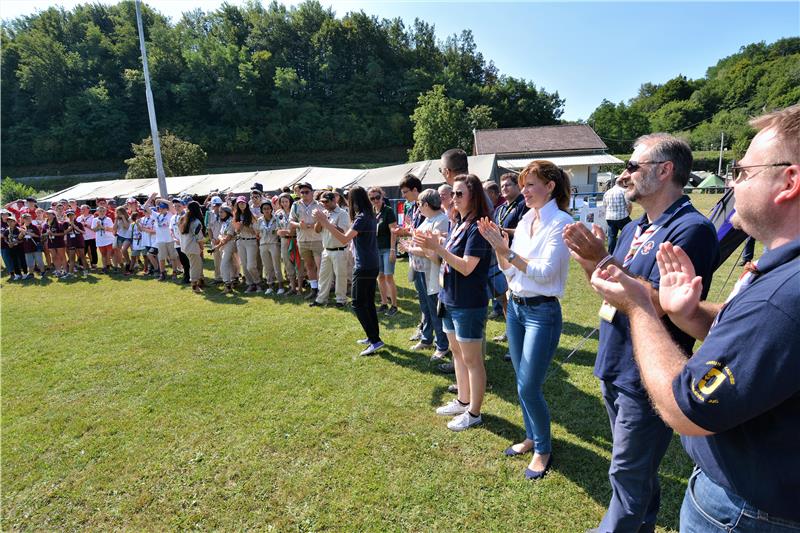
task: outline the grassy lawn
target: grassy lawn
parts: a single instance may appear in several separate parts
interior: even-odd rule
[[[486,362],[490,382],[482,428],[455,434],[432,410],[452,396],[445,390],[451,379],[436,372],[424,354],[409,351],[409,337],[418,318],[415,295],[405,280],[406,262],[398,264],[401,314],[381,319],[382,335],[388,346],[375,357],[358,358],[360,329],[351,311],[311,309],[297,298],[223,296],[215,288],[198,297],[185,286],[148,280],[93,275],[82,281],[2,285],[2,530],[160,529],[369,530],[581,531],[598,524],[609,496],[610,431],[592,368],[597,346],[596,334],[565,364],[559,364],[597,323],[598,300],[573,262],[564,303],[564,332],[544,390],[553,416],[554,471],[537,484],[523,480],[527,459],[502,457],[503,448],[524,436],[511,364],[502,360],[506,345],[489,342]],[[661,468],[663,495],[660,529],[677,530],[679,508],[691,464],[675,437]],[[715,300],[734,258],[719,269],[711,295]],[[698,195],[693,198],[705,213],[718,196]],[[490,321],[487,334],[490,338],[502,332],[502,322]]]

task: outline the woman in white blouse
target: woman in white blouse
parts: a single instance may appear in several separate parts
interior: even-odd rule
[[[570,179],[564,171],[549,161],[536,160],[530,163],[518,176],[526,206],[531,209],[523,216],[516,229],[512,246],[508,246],[508,236],[488,218],[479,222],[479,230],[494,249],[500,266],[507,278],[511,295],[509,299],[506,324],[509,348],[517,378],[517,385],[527,438],[505,450],[505,455],[514,456],[533,452],[533,456],[525,472],[526,479],[538,479],[544,476],[552,463],[549,411],[542,390],[547,370],[557,347],[562,327],[561,309],[558,298],[563,296],[569,267],[569,252],[562,238],[562,228],[574,220],[568,212],[570,196]]]

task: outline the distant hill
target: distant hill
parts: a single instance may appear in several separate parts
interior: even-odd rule
[[[626,103],[621,102],[617,104],[604,100],[587,120],[614,152],[625,153],[631,150],[631,141],[640,135],[654,131],[664,131],[679,134],[689,140],[695,150],[719,149],[720,132],[725,132],[726,144],[741,156],[753,134],[747,123],[749,118],[762,112],[784,107],[800,102],[800,37],[780,39],[772,44],[761,42],[742,47],[739,52],[723,59],[707,70],[705,77],[694,80],[679,75],[663,84],[643,83],[637,95]]]

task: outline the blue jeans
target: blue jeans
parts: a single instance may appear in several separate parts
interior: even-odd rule
[[[658,468],[671,439],[672,431],[653,410],[647,397],[643,395],[632,393],[614,385],[612,381],[601,381],[601,388],[604,401],[609,417],[613,442],[609,477],[612,489],[611,501],[599,527],[599,532],[635,532],[654,529],[660,504],[660,487],[658,479]]]
[[[423,318],[422,323],[422,333],[421,342],[428,344],[433,344],[435,335],[436,349],[444,351],[449,350],[449,342],[442,328],[442,320],[437,314],[438,295],[427,295],[427,283],[423,272],[414,272],[414,282],[418,295],[418,299]]]
[[[771,516],[753,507],[737,495],[718,485],[697,467],[689,480],[680,513],[680,531],[686,533],[718,533],[722,532],[749,533],[796,533],[800,531],[800,522],[794,522]]]
[[[543,393],[542,387],[559,340],[562,327],[562,315],[559,301],[547,302],[534,306],[516,304],[512,299],[507,303],[506,330],[510,355],[517,379],[517,386],[527,438],[534,441],[534,450],[538,453],[546,454],[551,452],[550,414]]]

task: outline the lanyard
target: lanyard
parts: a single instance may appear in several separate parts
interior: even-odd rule
[[[463,239],[466,235],[466,231],[472,220],[466,219],[451,233],[445,245],[445,248],[452,253],[452,249],[456,247]],[[450,265],[445,261],[443,261],[444,272],[447,273],[450,271]]]
[[[513,210],[516,208],[519,203],[519,199],[522,195],[518,195],[512,203],[501,206],[501,209],[503,209],[502,214],[498,218],[498,225],[502,227],[505,221]]]
[[[627,268],[634,260],[645,243],[651,240],[656,233],[664,227],[662,226],[652,225],[642,233],[642,226],[637,225],[634,238],[626,255],[623,262],[623,267]],[[688,200],[677,208],[667,220],[664,225],[668,224],[680,211],[692,204]]]

